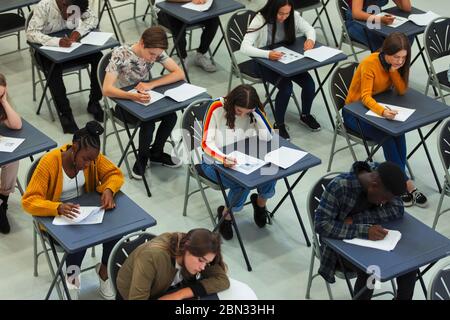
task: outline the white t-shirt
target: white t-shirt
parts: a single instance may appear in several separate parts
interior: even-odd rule
[[[84,172],[82,170],[78,172],[77,176],[73,178],[70,178],[62,168],[63,174],[63,183],[62,192],[60,197],[60,201],[66,201],[76,197],[82,195],[83,193],[85,182]],[[78,186],[78,193],[77,190],[77,184]]]

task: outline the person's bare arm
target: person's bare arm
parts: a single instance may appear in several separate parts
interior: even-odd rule
[[[115,84],[117,80],[117,75],[111,72],[107,72],[103,82],[102,91],[104,96],[117,98],[126,99],[142,102],[144,103],[149,101],[150,97],[147,93],[133,93],[125,91],[119,88],[115,87],[114,83]]]
[[[370,20],[368,19],[374,15],[365,12],[363,9],[364,0],[353,0],[351,9],[352,11],[352,15],[353,19],[364,21]],[[394,19],[394,17],[388,15],[386,16],[382,16],[380,19],[381,23],[388,25],[393,23]]]
[[[163,64],[164,68],[166,68],[169,72],[169,73],[157,79],[151,81],[147,83],[143,82],[139,83],[135,88],[142,91],[147,90],[151,90],[154,88],[173,83],[181,80],[185,80],[185,75],[182,69],[176,63],[172,58],[168,58]]]
[[[394,2],[398,8],[405,12],[411,12],[412,8],[411,1],[409,0],[394,0]]]

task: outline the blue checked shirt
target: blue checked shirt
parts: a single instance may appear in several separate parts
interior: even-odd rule
[[[392,201],[382,206],[371,206],[365,209],[361,212],[352,213],[360,194],[365,192],[357,177],[358,173],[362,171],[372,172],[377,166],[377,164],[370,165],[364,162],[355,162],[350,172],[339,175],[330,182],[323,193],[314,217],[315,229],[320,237],[324,237],[337,239],[368,238],[368,230],[371,225],[378,224],[403,217],[404,210],[403,203],[399,197],[395,197]],[[337,261],[337,254],[323,243],[320,248],[322,252],[319,273],[327,282],[334,283],[335,281],[334,275]],[[353,224],[345,224],[344,221],[350,214],[353,220]]]

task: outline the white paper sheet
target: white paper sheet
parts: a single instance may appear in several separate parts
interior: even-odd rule
[[[274,51],[278,51],[283,53],[282,59],[277,60],[282,63],[287,64],[292,62],[303,58],[304,57],[303,55],[299,53],[282,46],[275,49],[274,50]]]
[[[388,230],[388,233],[383,240],[373,241],[371,240],[355,238],[350,240],[346,239],[342,240],[345,242],[356,245],[387,251],[393,251],[396,246],[398,242],[401,238],[401,233],[396,230]]]
[[[237,164],[236,165],[232,167],[232,169],[245,174],[247,175],[257,170],[262,167],[266,164],[266,162],[260,159],[250,156],[238,151],[234,151],[227,155],[227,158],[232,158],[236,159]]]
[[[43,50],[54,51],[64,53],[70,53],[82,45],[81,43],[75,42],[73,43],[72,43],[71,47],[66,48],[64,47],[43,46],[42,46],[39,48]]]
[[[266,154],[265,159],[264,157],[266,163],[271,163],[276,165],[284,169],[288,168],[303,158],[307,153],[303,151],[290,148],[282,146],[279,149],[271,151],[270,153]]]
[[[181,102],[192,98],[202,93],[206,92],[206,88],[201,87],[193,85],[188,83],[185,83],[175,88],[165,91],[164,94],[165,96],[169,97],[178,102]]]
[[[80,40],[80,43],[85,44],[98,46],[102,46],[103,45],[112,37],[113,33],[103,32],[96,32],[92,31]]]
[[[320,47],[308,50],[304,52],[304,56],[320,62],[324,61],[338,54],[342,53],[342,51],[337,49],[325,46]]]
[[[187,3],[181,6],[183,7],[187,9],[188,9],[201,12],[209,10],[213,2],[213,0],[207,0],[206,3],[202,4],[195,4],[191,2]]]
[[[80,206],[80,214],[76,218],[72,219],[68,218],[64,216],[56,216],[53,220],[52,224],[57,225],[81,225],[94,224],[98,224],[102,223],[105,210],[95,206]]]
[[[147,90],[146,93],[150,94],[150,101],[146,103],[141,102],[134,100],[134,102],[147,106],[163,98],[164,98],[164,94],[151,90]],[[135,89],[133,89],[128,92],[135,93],[138,91]]]
[[[428,13],[420,14],[413,14],[409,15],[408,19],[414,23],[420,26],[427,26],[430,22],[436,18],[441,17],[441,16],[431,11],[426,12]]]
[[[377,102],[381,105],[387,107],[392,110],[398,112],[398,113],[393,120],[397,121],[404,122],[415,112],[415,109],[413,109],[397,106],[384,103],[380,102]],[[372,116],[380,118],[385,118],[370,110],[365,114]]]
[[[12,152],[26,139],[20,138],[14,138],[2,136],[0,136],[0,152]]]
[[[377,16],[381,17],[384,16],[389,15],[395,17],[395,18],[392,24],[386,26],[394,28],[396,28],[407,22],[409,20],[406,18],[400,17],[386,12],[382,12],[376,15]]]

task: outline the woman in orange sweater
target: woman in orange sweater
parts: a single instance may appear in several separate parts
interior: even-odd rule
[[[74,134],[72,143],[53,150],[42,157],[32,176],[22,200],[23,209],[33,215],[40,216],[54,216],[61,215],[71,218],[77,217],[79,210],[79,205],[69,201],[85,192],[97,192],[102,194],[100,206],[107,210],[115,208],[114,197],[124,182],[122,171],[100,153],[100,136],[104,130],[99,123],[92,121],[87,123],[85,127],[79,130]],[[107,264],[111,251],[118,239],[103,243],[102,263],[97,265],[96,269],[100,279],[100,294],[107,299],[113,299],[114,295],[108,279]],[[67,256],[66,267],[73,266],[80,268],[86,249]],[[66,281],[72,298],[76,298],[80,288],[78,279],[71,274],[69,278],[74,280]]]
[[[394,87],[399,95],[403,95],[407,91],[411,54],[411,48],[407,37],[403,33],[395,32],[387,37],[384,41],[380,52],[373,53],[361,62],[354,74],[346,100],[346,105],[356,101],[361,101],[364,105],[377,114],[388,119],[393,119],[397,112],[388,109],[378,103],[372,96],[388,90]],[[406,144],[405,135],[395,137],[391,137],[382,144],[383,149],[386,160],[396,163],[405,173],[406,161]],[[415,204],[420,207],[427,207],[427,199],[424,194],[417,190],[412,180],[408,178],[407,185],[407,193],[401,196],[405,206],[411,206]],[[386,133],[362,121],[361,120],[360,125],[366,137],[379,143],[386,138]],[[345,125],[352,130],[359,132],[359,130],[356,118],[346,111],[345,106],[342,111]]]

